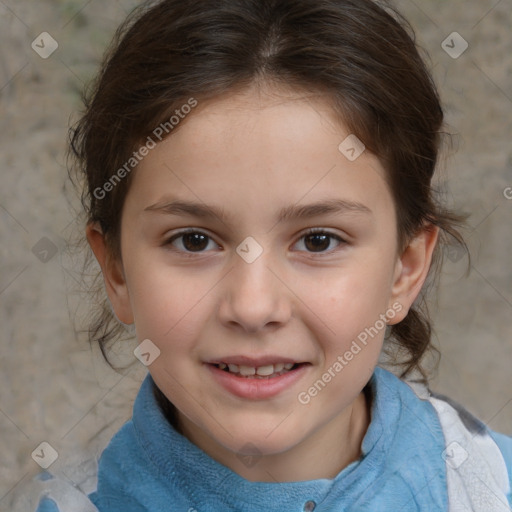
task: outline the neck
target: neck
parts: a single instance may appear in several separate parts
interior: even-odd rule
[[[246,465],[244,458],[228,450],[220,444],[212,441],[211,437],[193,423],[179,415],[180,432],[219,463],[223,464],[242,477],[250,481],[267,482],[289,482],[322,479],[332,479],[342,470],[361,456],[361,444],[370,422],[370,397],[365,388],[344,412],[321,427],[306,439],[285,452],[261,456],[254,465]]]

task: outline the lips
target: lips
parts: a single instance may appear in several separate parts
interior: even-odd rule
[[[244,357],[228,357],[211,361],[204,363],[215,383],[219,385],[230,394],[240,398],[252,400],[261,400],[270,399],[293,389],[298,386],[299,381],[303,380],[309,373],[312,367],[311,363],[296,362],[287,358],[282,358],[278,356],[272,356],[255,359]]]

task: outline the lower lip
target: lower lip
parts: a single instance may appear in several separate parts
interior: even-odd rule
[[[216,381],[229,392],[238,397],[246,399],[259,400],[271,398],[279,394],[294,385],[304,374],[310,365],[306,364],[302,365],[279,376],[271,378],[262,378],[240,377],[232,373],[222,370],[211,364],[206,364]]]

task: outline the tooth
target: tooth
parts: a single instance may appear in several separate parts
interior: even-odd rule
[[[256,368],[247,366],[241,365],[238,370],[241,375],[244,376],[248,376],[255,375],[256,373]],[[230,367],[230,371],[232,371],[231,369]]]
[[[274,365],[270,364],[270,365],[259,367],[256,370],[256,374],[262,376],[268,376],[273,374],[276,370],[274,369]]]
[[[223,370],[227,368],[227,365],[224,363],[219,363],[218,365],[219,369]]]
[[[294,366],[294,363],[288,363],[284,364],[284,369],[289,370]]]
[[[273,364],[274,368],[274,372],[277,373],[281,371],[282,371],[285,366],[283,363]]]
[[[234,364],[229,364],[228,367],[229,367],[229,371],[234,373],[238,373],[239,372],[239,368],[238,365]]]

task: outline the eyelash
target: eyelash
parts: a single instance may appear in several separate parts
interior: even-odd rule
[[[322,235],[327,235],[329,238],[337,241],[339,246],[347,243],[343,238],[322,228],[311,228],[299,237],[299,241],[304,239],[309,236],[321,234]],[[197,229],[186,229],[174,234],[163,243],[164,246],[171,246],[175,240],[179,239],[188,234],[198,234],[203,235],[215,243],[212,237],[205,232]],[[204,253],[208,251],[191,251],[173,248],[172,250],[182,253],[187,256],[192,256]],[[313,251],[304,251],[310,254],[320,255],[329,254],[336,250],[336,248],[325,251],[321,251],[317,252]]]

